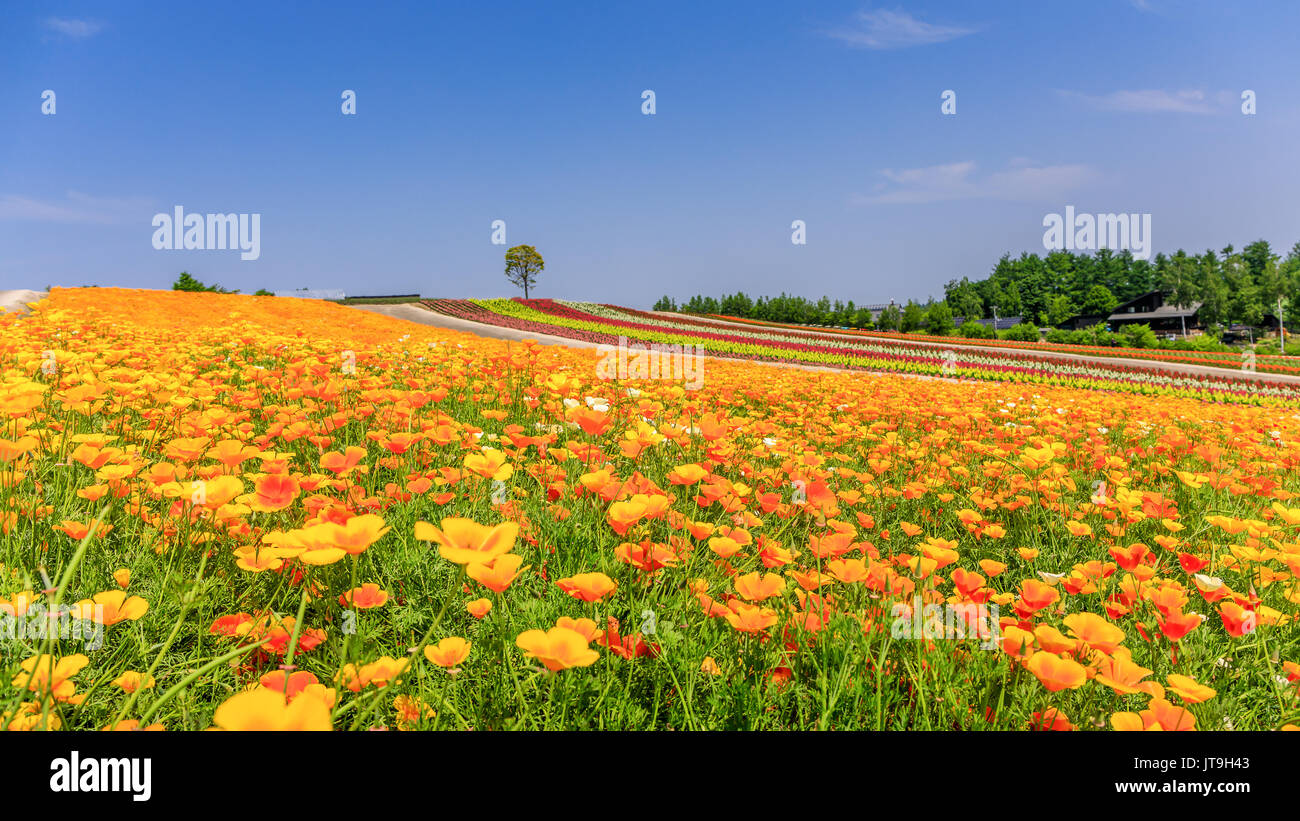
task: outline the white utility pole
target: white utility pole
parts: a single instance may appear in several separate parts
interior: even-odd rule
[[[1280,343],[1279,353],[1285,355],[1285,331],[1282,310],[1282,298],[1279,293],[1277,300],[1277,308],[1279,325]]]

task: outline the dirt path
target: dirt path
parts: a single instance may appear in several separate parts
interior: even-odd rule
[[[0,313],[15,311],[24,313],[28,312],[27,303],[38,301],[47,295],[46,292],[26,289],[14,289],[12,290],[0,290]]]
[[[559,345],[578,348],[596,348],[600,343],[586,341],[495,326],[447,316],[413,303],[391,305],[355,305],[347,306],[382,314],[386,316],[450,330],[461,331],[479,336],[513,341],[534,340],[543,345]],[[857,374],[867,376],[883,376],[887,374],[854,369],[844,369],[800,363],[784,363],[747,360],[731,357],[719,357],[705,355],[706,359],[735,363],[743,362],[781,368],[795,368],[808,371]],[[941,377],[906,374],[893,375],[934,380]]]
[[[1054,351],[1018,348],[1008,348],[965,342],[955,344],[907,339],[909,344],[961,351],[971,349],[994,353],[1023,353],[1084,364],[1091,363],[1111,365],[1126,365],[1157,368],[1176,373],[1200,376],[1218,376],[1239,379],[1246,375],[1239,369],[1177,363],[1151,359],[1137,358],[1109,357]],[[686,319],[705,322],[725,329],[742,329],[751,332],[765,328],[760,326],[669,312],[658,311],[653,313],[668,319]],[[1250,378],[1263,382],[1300,385],[1300,375],[1255,372]],[[788,330],[797,336],[801,331],[794,329],[770,328],[777,332]],[[889,342],[888,338],[861,337],[866,340]],[[804,333],[828,333],[814,329],[807,329]]]
[[[532,339],[542,344],[586,348],[596,348],[596,343],[550,335],[533,333],[511,328],[500,327],[447,316],[413,303],[402,304],[360,305],[348,306],[430,326],[469,333],[479,336],[514,341]]]

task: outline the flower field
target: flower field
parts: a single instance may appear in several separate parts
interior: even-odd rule
[[[969,339],[958,336],[938,336],[914,332],[870,331],[847,328],[819,328],[723,315],[709,315],[721,322],[787,330],[806,331],[820,334],[886,339],[925,341],[948,346],[968,345],[1015,350],[1046,351],[1110,358],[1126,358],[1161,361],[1173,364],[1199,365],[1234,370],[1241,369],[1242,355],[1234,353],[1209,351],[1193,351],[1066,344],[1055,344],[1047,342],[1029,342],[999,339]],[[1295,375],[1300,374],[1300,366],[1294,356],[1259,355],[1253,364],[1257,372]]]
[[[1009,381],[1021,384],[1076,387],[1260,405],[1282,405],[1300,402],[1300,381],[1266,381],[1251,373],[1233,372],[1198,374],[1144,364],[1067,359],[1010,348],[975,346],[968,340],[932,336],[941,346],[894,335],[868,334],[861,332],[813,332],[788,326],[752,323],[753,330],[702,319],[654,314],[614,306],[553,300],[440,300],[424,300],[424,306],[448,316],[527,331],[614,345],[620,336],[647,343],[702,344],[710,356],[922,375],[942,375],[965,379]],[[1218,359],[1168,359],[1171,365],[1224,366]],[[1267,362],[1260,367],[1292,376],[1291,368]]]
[[[1057,370],[1027,354],[958,354],[957,381],[861,372],[815,372],[739,361],[747,357],[910,373],[939,373],[935,354],[887,340],[827,342],[757,330],[754,337],[593,304],[547,302],[430,300],[435,311],[599,343],[628,338],[709,346],[705,385],[693,392],[670,380],[599,380],[595,350],[484,339],[315,300],[97,288],[56,289],[27,316],[0,315],[0,725],[8,729],[595,729],[1278,730],[1300,726],[1300,405],[1285,386],[1180,379],[1136,368]]]

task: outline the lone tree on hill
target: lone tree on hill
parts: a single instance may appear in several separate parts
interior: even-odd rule
[[[543,258],[536,250],[534,246],[526,245],[521,245],[510,248],[505,255],[506,264],[505,273],[508,280],[517,287],[521,287],[524,291],[524,298],[528,300],[530,288],[536,284],[537,278],[545,266]]]
[[[187,272],[183,271],[173,285],[173,290],[193,292],[213,292],[225,294],[230,294],[239,293],[238,289],[232,290],[223,289],[217,284],[209,286],[196,279]]]

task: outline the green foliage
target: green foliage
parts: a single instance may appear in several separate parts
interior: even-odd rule
[[[955,280],[949,282],[945,288],[945,300],[954,315],[962,317],[967,320],[985,318],[984,302],[975,286],[965,277],[959,282]]]
[[[909,299],[902,312],[899,323],[899,330],[905,333],[912,333],[917,331],[922,327],[925,317],[925,313],[919,304]]]
[[[219,285],[215,284],[211,286],[206,285],[193,277],[187,272],[182,272],[174,283],[172,289],[177,291],[200,292],[211,292],[227,294],[239,293],[238,289],[232,290],[223,289]]]
[[[995,336],[995,332],[992,327],[981,324],[973,320],[966,320],[957,330],[958,335],[965,338],[974,339],[993,339]]]
[[[1270,337],[1259,341],[1255,346],[1255,349],[1258,354],[1279,354],[1279,340],[1275,337]],[[1292,356],[1300,356],[1300,342],[1292,343],[1289,330],[1288,333],[1285,354]]]
[[[1054,326],[1067,321],[1079,313],[1069,296],[1063,294],[1055,297],[1050,301],[1046,310],[1040,313],[1040,320],[1043,325]]]
[[[874,323],[871,312],[864,308],[858,309],[853,315],[850,322],[851,326],[858,329],[869,330],[874,328]]]
[[[210,290],[208,287],[194,278],[187,272],[182,272],[172,286],[172,290],[192,292],[206,291]]]
[[[944,302],[940,302],[933,305],[928,312],[926,319],[927,329],[930,334],[944,336],[951,334],[955,329],[953,313],[949,306]]]
[[[1084,297],[1079,309],[1079,313],[1087,315],[1108,315],[1120,303],[1106,285],[1098,284],[1091,287]]]
[[[536,283],[538,275],[544,270],[545,264],[543,259],[534,246],[526,245],[519,245],[508,249],[505,255],[505,275],[512,284],[523,289],[525,299],[529,298],[530,290]]]
[[[985,280],[953,279],[945,286],[944,301],[954,317],[969,319],[1021,316],[1044,325],[1058,325],[1078,315],[1107,315],[1117,306],[1156,289],[1163,292],[1167,303],[1183,308],[1202,302],[1200,321],[1206,325],[1237,323],[1276,326],[1279,298],[1284,316],[1300,311],[1300,243],[1296,243],[1284,259],[1273,253],[1268,243],[1260,239],[1238,252],[1230,246],[1219,252],[1156,254],[1152,260],[1136,260],[1129,251],[1099,250],[1093,254],[1056,251],[1043,256],[1026,253],[1015,259],[1004,254]],[[824,296],[818,301],[786,295],[753,299],[741,292],[720,300],[696,295],[678,309],[698,313],[720,313],[779,323],[868,327],[858,323],[859,308]],[[915,331],[924,326],[924,308],[918,305],[910,315],[905,308],[877,318],[877,329]],[[1095,344],[1111,344],[1095,330]]]
[[[1032,322],[1022,322],[1004,331],[1000,331],[998,334],[1001,339],[1013,341],[1032,342],[1036,342],[1040,341],[1040,334],[1037,326]]]
[[[1123,346],[1138,348],[1151,348],[1158,347],[1158,341],[1156,335],[1147,324],[1127,324],[1120,329],[1119,334],[1123,341]]]

